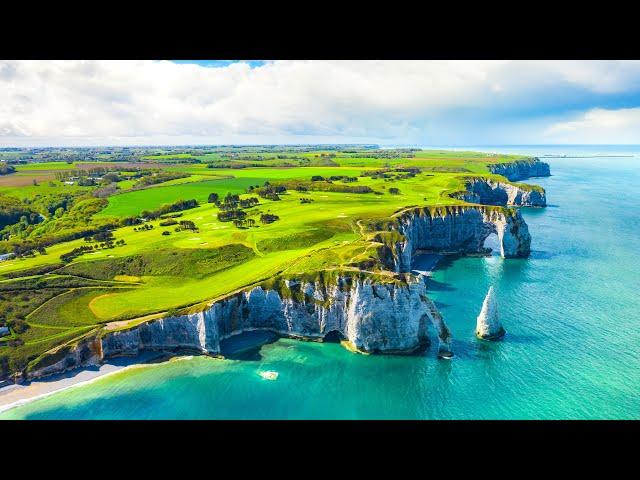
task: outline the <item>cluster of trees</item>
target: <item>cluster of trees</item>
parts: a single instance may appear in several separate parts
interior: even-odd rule
[[[287,192],[287,187],[284,185],[272,185],[266,181],[263,187],[255,188],[251,191],[258,194],[261,198],[268,199],[274,201],[279,201],[280,199],[279,194]]]
[[[247,214],[243,210],[237,209],[232,210],[220,211],[217,215],[218,220],[222,222],[226,222],[234,220],[242,220],[246,218]]]
[[[159,226],[164,226],[162,227],[174,225],[178,224],[178,223],[175,219],[171,218],[167,218],[169,219],[164,220],[159,223]]]
[[[66,192],[62,194],[37,195],[33,198],[21,201],[11,197],[0,196],[0,252],[12,252],[20,256],[31,255],[41,247],[43,248],[53,244],[93,235],[101,230],[117,228],[121,222],[107,218],[94,220],[93,215],[102,209],[107,205],[107,200],[93,197],[85,192]]]
[[[239,203],[241,208],[251,208],[259,204],[259,202],[258,198],[254,197],[250,197],[246,199],[240,199]]]
[[[399,189],[395,187],[392,187],[388,189],[389,193],[394,195],[398,195],[400,194],[400,190]]]
[[[391,178],[401,179],[414,177],[422,171],[416,167],[398,167],[393,169],[389,168],[361,172],[361,177],[369,177],[377,179],[393,179]]]
[[[60,260],[65,263],[69,263],[76,258],[86,253],[91,252],[95,250],[106,249],[111,249],[116,247],[125,245],[126,243],[124,239],[116,240],[112,239],[108,240],[108,241],[93,245],[85,245],[75,248],[69,252],[61,255]]]
[[[240,199],[239,195],[235,194],[228,193],[221,202],[217,193],[213,193],[209,195],[208,202],[213,203],[219,208],[224,211],[235,210],[239,208],[250,208],[260,203],[257,197],[250,197],[246,199]]]
[[[146,231],[151,230],[154,228],[153,225],[147,224],[145,224],[139,227],[134,227],[134,231]]]
[[[120,226],[130,226],[137,225],[143,223],[142,219],[136,216],[129,216],[131,217],[126,217],[120,220]]]
[[[300,199],[300,203],[303,204],[308,203],[312,203],[314,200],[310,198],[302,197]]]
[[[233,220],[233,222],[234,226],[238,228],[246,228],[255,226],[255,220],[250,218],[246,219],[241,219],[237,218]]]
[[[182,220],[179,222],[179,226],[175,228],[176,233],[177,232],[185,230],[189,230],[191,231],[198,232],[199,230],[195,223],[193,221],[187,220]]]
[[[225,211],[238,209],[238,207],[240,200],[239,195],[235,194],[227,193],[227,194],[222,201],[218,201],[216,204],[221,210]]]
[[[221,202],[218,195],[214,193],[209,196],[209,201],[216,204],[220,210],[217,216],[218,220],[222,222],[232,221],[237,228],[241,228],[250,227],[255,225],[255,220],[250,219],[246,219],[247,215],[242,209],[252,208],[260,203],[257,197],[250,197],[246,199],[240,199],[239,195],[228,193]]]
[[[346,183],[352,183],[358,181],[358,177],[352,177],[340,175],[325,177],[319,175],[315,175],[311,177],[311,182],[324,181],[328,182],[337,181],[342,181]]]
[[[82,246],[75,248],[69,252],[60,256],[60,260],[66,263],[70,262],[79,256],[83,255],[83,254],[88,252],[93,251],[94,247],[92,246]]]
[[[42,254],[42,255],[46,254],[46,250],[45,246],[39,243],[34,242],[30,241],[23,241],[25,242],[16,243],[12,245],[11,252],[13,253],[18,257],[30,257],[35,256],[35,252]]]
[[[141,212],[141,217],[146,218],[152,220],[156,219],[165,214],[173,212],[177,212],[189,209],[195,208],[199,205],[196,199],[192,199],[190,200],[179,200],[172,204],[166,204],[158,209],[153,211],[145,210]]]
[[[87,236],[83,239],[87,242],[109,242],[114,240],[114,236],[112,231],[108,230],[103,230],[96,233],[92,236]]]
[[[280,219],[277,215],[265,213],[260,216],[260,219],[261,223],[266,224],[270,224]]]
[[[22,217],[26,217],[26,223],[30,224],[38,222],[39,216],[31,207],[14,197],[0,194],[0,229],[22,220]],[[31,221],[32,218],[35,221]]]

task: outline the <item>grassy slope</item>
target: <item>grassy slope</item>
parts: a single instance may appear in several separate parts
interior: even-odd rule
[[[395,159],[376,159],[352,156],[332,158],[341,167],[210,169],[201,164],[169,165],[165,169],[190,173],[190,177],[140,190],[121,193],[110,197],[108,207],[99,214],[105,216],[128,216],[180,199],[195,198],[203,203],[198,207],[184,212],[180,220],[194,220],[200,232],[174,232],[174,227],[160,227],[158,221],[151,222],[152,230],[134,231],[134,227],[123,227],[114,232],[116,239],[125,239],[126,245],[82,255],[72,265],[57,273],[98,278],[90,273],[99,270],[112,278],[129,280],[112,288],[91,286],[70,289],[46,302],[26,318],[33,327],[20,337],[27,343],[17,349],[32,356],[105,322],[130,318],[190,305],[221,296],[282,273],[298,274],[323,269],[343,269],[375,253],[375,246],[363,234],[358,220],[383,219],[404,207],[415,205],[449,205],[462,203],[446,195],[461,188],[466,177],[472,174],[488,175],[487,164],[511,160],[515,157],[493,157],[477,153],[428,151],[418,152],[415,158]],[[383,195],[324,192],[286,192],[280,201],[260,200],[260,204],[246,212],[257,221],[254,228],[238,229],[228,222],[217,221],[218,208],[205,202],[210,192],[243,194],[249,185],[261,185],[265,182],[293,179],[309,180],[314,175],[330,176],[335,175],[358,176],[366,169],[417,165],[424,171],[413,178],[388,181],[363,176],[349,185],[370,187]],[[181,253],[174,257],[181,267],[173,270],[160,260],[141,270],[122,269],[116,263],[135,256],[161,256],[169,252],[208,251],[229,246],[244,246],[251,254],[241,256],[239,262],[211,259],[201,268],[191,268],[197,260]],[[31,258],[0,262],[0,275],[59,262],[59,256],[84,243],[82,239],[49,247],[46,254]],[[259,224],[260,213],[277,214],[280,220],[268,225]],[[399,188],[401,193],[393,196],[387,192],[390,187]],[[313,203],[300,203],[300,197],[311,198]],[[167,236],[160,235],[164,229],[172,233]]]

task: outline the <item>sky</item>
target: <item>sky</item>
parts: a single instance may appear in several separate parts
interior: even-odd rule
[[[640,144],[640,61],[261,61],[257,60],[161,61],[48,61],[0,61],[0,147],[26,146],[175,145],[353,143],[376,143],[382,145],[439,145]]]

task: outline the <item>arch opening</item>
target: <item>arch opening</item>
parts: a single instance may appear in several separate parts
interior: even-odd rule
[[[339,343],[346,338],[344,336],[340,331],[336,330],[332,330],[325,334],[323,338],[323,342],[332,343]]]
[[[482,243],[482,250],[485,255],[490,256],[500,256],[501,252],[501,246],[499,238],[496,232],[492,232],[486,236]]]

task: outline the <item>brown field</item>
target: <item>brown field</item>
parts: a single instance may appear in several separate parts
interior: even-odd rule
[[[34,179],[39,183],[47,182],[51,180],[55,180],[55,171],[51,170],[43,170],[41,171],[35,170],[33,171],[0,176],[0,187],[15,187],[32,185]]]

